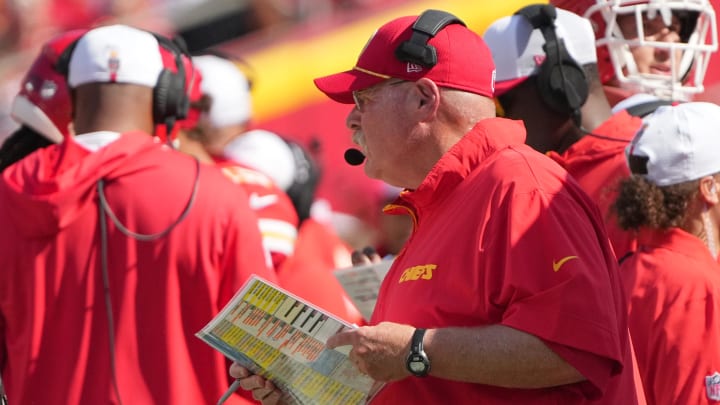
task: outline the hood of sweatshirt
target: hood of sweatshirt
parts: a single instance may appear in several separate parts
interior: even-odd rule
[[[71,137],[62,143],[38,150],[5,170],[0,181],[0,203],[3,209],[8,210],[11,214],[7,216],[17,230],[25,237],[41,237],[53,235],[69,225],[82,213],[89,209],[98,210],[97,184],[100,179],[110,182],[126,174],[143,169],[150,165],[161,164],[155,159],[140,159],[140,155],[156,150],[159,146],[156,139],[143,132],[131,132],[120,134],[108,132],[81,135],[77,140]]]

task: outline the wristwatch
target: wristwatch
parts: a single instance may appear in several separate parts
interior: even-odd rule
[[[423,339],[426,329],[417,328],[414,332],[411,342],[410,352],[406,360],[406,367],[409,372],[418,377],[423,377],[427,376],[430,370],[430,362],[426,354],[423,349]]]

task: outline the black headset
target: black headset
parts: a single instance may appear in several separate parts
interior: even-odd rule
[[[466,26],[464,22],[454,15],[444,11],[430,9],[423,12],[417,19],[412,27],[413,32],[411,38],[401,43],[395,50],[395,55],[399,60],[414,63],[426,67],[434,67],[437,63],[437,53],[435,47],[427,43],[441,30],[448,25],[453,24],[458,24]]]
[[[535,29],[539,29],[545,40],[543,47],[546,57],[539,69],[536,80],[539,94],[546,105],[557,112],[570,114],[579,124],[580,116],[580,109],[587,99],[589,94],[589,88],[584,70],[572,57],[567,50],[563,39],[558,39],[555,29],[555,21],[557,14],[555,7],[549,4],[537,4],[527,6],[519,10],[515,14],[523,16],[531,25]]]
[[[171,52],[174,56],[177,72],[173,72],[166,68],[161,71],[153,91],[153,120],[155,124],[164,124],[170,127],[178,120],[186,118],[190,106],[188,91],[186,84],[186,72],[182,57],[184,55],[191,58],[184,43],[181,39],[177,38],[170,39],[161,35],[152,32],[146,31],[155,37],[160,46]],[[81,37],[68,46],[59,57],[55,69],[67,78],[69,71],[69,64],[74,50]],[[170,133],[171,128],[167,128]]]
[[[283,139],[290,149],[293,155],[294,171],[294,176],[291,185],[287,188],[286,192],[294,206],[298,215],[300,223],[309,218],[312,205],[315,200],[316,193],[321,175],[321,169],[311,151],[298,143],[287,139]]]

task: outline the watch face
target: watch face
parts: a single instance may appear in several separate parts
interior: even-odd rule
[[[426,364],[423,362],[418,360],[416,361],[412,361],[408,364],[412,372],[417,373],[421,373],[425,371],[426,369]]]

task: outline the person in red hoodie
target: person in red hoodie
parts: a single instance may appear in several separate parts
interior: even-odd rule
[[[524,144],[526,134],[522,122],[497,117],[493,98],[495,69],[490,51],[481,38],[454,15],[438,10],[427,10],[419,16],[398,17],[381,26],[364,46],[354,68],[315,80],[315,85],[330,98],[340,103],[355,104],[345,121],[366,160],[363,167],[367,175],[403,189],[393,211],[413,219],[413,233],[383,280],[370,324],[330,336],[326,347],[349,349],[349,357],[363,373],[386,384],[370,402],[374,404],[529,404],[634,404],[636,395],[631,367],[625,359],[630,351],[626,309],[617,264],[597,207],[577,183],[555,162]],[[229,374],[240,378],[239,385],[267,404],[277,403],[282,394],[269,382],[234,363]]]
[[[627,147],[627,162],[633,175],[622,182],[618,196],[613,206],[622,227],[638,231],[639,250],[622,263],[621,271],[637,274],[633,284],[626,286],[631,291],[629,325],[634,342],[640,372],[648,403],[652,405],[695,404],[717,404],[720,400],[720,266],[717,260],[720,249],[720,162],[718,155],[720,144],[717,129],[720,125],[720,106],[704,102],[690,102],[672,106],[663,106],[645,120],[643,127]]]
[[[181,50],[164,37],[123,25],[113,25],[91,29],[60,54],[55,68],[66,75],[72,96],[73,125],[77,135],[65,138],[63,142],[37,150],[4,170],[0,179],[0,311],[2,317],[0,361],[9,399],[18,403],[198,404],[215,402],[226,389],[226,359],[194,336],[225,304],[252,273],[275,282],[275,275],[266,265],[255,216],[247,204],[247,196],[218,172],[201,166],[195,159],[176,151],[152,136],[155,126],[171,124],[184,117],[187,107],[186,73]]]

